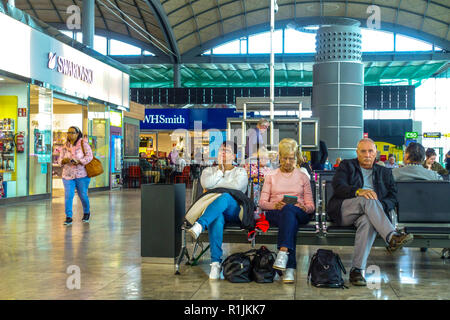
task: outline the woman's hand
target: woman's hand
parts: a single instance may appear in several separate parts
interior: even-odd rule
[[[75,165],[79,165],[82,163],[80,161],[75,159],[72,159],[70,160],[71,164]]]
[[[282,210],[282,208],[287,204],[281,201],[280,201],[276,203],[275,204],[274,206],[275,210]]]
[[[69,158],[65,158],[61,161],[61,165],[64,165],[70,163],[71,160]]]

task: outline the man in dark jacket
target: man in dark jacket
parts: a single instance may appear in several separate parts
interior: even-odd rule
[[[311,151],[311,164],[312,170],[324,170],[325,168],[325,164],[328,157],[328,150],[325,142],[321,140],[320,143],[319,151]]]
[[[374,164],[377,153],[375,143],[370,139],[363,139],[358,143],[356,159],[343,160],[337,170],[332,182],[333,190],[333,195],[328,204],[327,211],[331,219],[340,226],[349,226],[353,225],[357,228],[355,240],[355,247],[350,276],[350,281],[353,285],[362,286],[367,285],[362,273],[365,268],[370,251],[378,232],[388,245],[388,250],[393,252],[414,239],[411,234],[400,234],[396,232],[387,215],[397,204],[396,194],[397,190],[391,170],[378,165]]]

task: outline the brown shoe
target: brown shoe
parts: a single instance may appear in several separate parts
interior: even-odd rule
[[[355,269],[350,271],[349,280],[352,285],[357,286],[366,286],[366,281],[361,272],[361,270]]]
[[[389,247],[387,247],[387,250],[392,253],[401,248],[405,245],[413,241],[413,235],[411,234],[404,233],[398,234],[394,233],[396,234],[393,234],[389,243]]]

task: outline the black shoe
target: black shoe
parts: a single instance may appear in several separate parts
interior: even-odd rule
[[[73,220],[71,219],[73,218],[67,217],[66,218],[66,219],[64,223],[64,225],[71,225]]]
[[[357,269],[352,269],[350,272],[349,279],[350,283],[355,286],[366,286],[366,281],[362,274],[361,270]]]
[[[90,214],[84,214],[82,220],[84,222],[89,222],[90,216]]]

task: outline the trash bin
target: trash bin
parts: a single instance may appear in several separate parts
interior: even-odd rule
[[[174,263],[181,247],[181,228],[185,212],[186,189],[185,184],[146,184],[141,186],[141,257],[145,257],[147,262]]]

